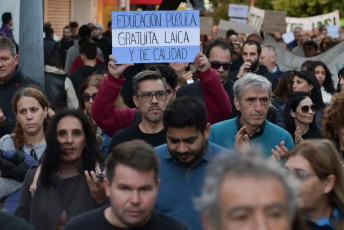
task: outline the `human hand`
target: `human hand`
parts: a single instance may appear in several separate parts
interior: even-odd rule
[[[288,156],[289,152],[287,148],[285,146],[285,142],[283,141],[281,141],[279,146],[276,145],[274,150],[273,148],[272,151],[271,149],[272,155],[271,154],[270,159],[279,160],[281,160]]]
[[[120,77],[127,68],[134,65],[133,63],[127,64],[114,64],[117,63],[117,59],[112,55],[109,56],[108,68],[109,72],[114,78],[119,79]]]
[[[207,57],[201,52],[199,52],[196,56],[193,61],[194,63],[194,65],[199,72],[203,72],[202,73],[207,71],[211,67],[210,62],[209,62]]]
[[[103,181],[99,179],[96,175],[94,171],[89,172],[85,170],[84,172],[86,179],[86,181],[90,190],[91,195],[94,200],[97,204],[101,203],[104,199],[106,195],[104,186]]]
[[[246,126],[243,126],[238,132],[235,137],[235,149],[240,153],[245,153],[249,146],[249,138],[248,134],[245,134]]]
[[[238,73],[237,78],[239,79],[245,75],[249,70],[252,64],[250,61],[247,61],[243,63],[240,68]]]
[[[3,112],[1,108],[0,109],[0,126],[4,126],[6,122],[6,117]]]

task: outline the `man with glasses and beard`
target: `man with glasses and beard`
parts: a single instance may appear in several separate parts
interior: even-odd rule
[[[277,77],[274,74],[270,73],[266,67],[262,65],[259,65],[259,63],[261,52],[261,47],[259,43],[250,39],[243,44],[242,49],[242,55],[244,63],[240,67],[239,71],[234,71],[229,74],[228,78],[234,82],[239,79],[243,77],[246,73],[250,72],[259,75],[263,76],[268,79],[271,83],[272,87],[272,92],[276,88],[279,81]]]
[[[221,38],[217,38],[211,42],[205,52],[205,56],[206,55],[211,65],[212,72],[216,73],[215,77],[219,79],[223,87],[228,95],[231,102],[232,108],[232,114],[227,118],[233,118],[237,116],[238,112],[234,106],[234,97],[232,87],[233,89],[233,81],[228,80],[228,76],[230,69],[232,65],[232,58],[233,48],[229,41]],[[205,81],[211,77],[212,75],[208,74],[211,76],[204,76],[201,78],[199,77],[200,81],[185,85],[178,89],[177,94],[177,98],[186,95],[188,95],[200,98],[202,100],[204,100],[204,91],[206,83]],[[216,95],[217,90],[213,88],[212,90]]]
[[[167,106],[163,116],[163,122],[164,126],[167,131],[167,144],[155,147],[160,159],[161,168],[160,175],[161,182],[156,203],[155,208],[167,215],[187,224],[193,230],[198,230],[202,229],[201,221],[200,217],[193,204],[193,199],[200,195],[201,188],[205,174],[205,169],[213,157],[220,152],[227,152],[229,151],[215,144],[208,142],[210,131],[210,123],[208,123],[204,104],[194,97],[184,96],[176,100]]]

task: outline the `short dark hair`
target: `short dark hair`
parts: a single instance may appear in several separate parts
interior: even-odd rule
[[[53,28],[49,27],[45,28],[45,37],[47,38],[51,38],[52,40],[54,33],[54,32]]]
[[[72,27],[68,25],[63,28],[64,29],[69,29],[71,32]]]
[[[63,69],[63,65],[61,61],[61,59],[59,53],[59,52],[55,51],[57,50],[54,50],[54,49],[50,51],[45,59],[45,65],[53,66],[59,68],[59,69]]]
[[[212,49],[212,48],[216,47],[220,47],[225,50],[229,50],[232,55],[233,51],[233,47],[227,39],[217,38],[216,39],[210,42],[205,52],[205,55],[209,58],[210,53]]]
[[[159,79],[163,82],[165,90],[166,88],[166,79],[163,77],[161,75],[159,71],[146,70],[146,71],[139,72],[139,73],[135,75],[132,79],[132,82],[134,90],[134,93],[136,96],[139,88],[139,84],[141,81],[148,80],[159,80]]]
[[[77,22],[73,21],[71,22],[70,22],[69,26],[72,28],[77,28],[79,25]]]
[[[156,64],[158,65],[151,66],[149,69],[149,70],[158,71],[160,72],[162,76],[166,79],[166,83],[168,83],[171,87],[174,90],[178,84],[178,76],[173,68],[168,65],[162,64]]]
[[[236,31],[231,29],[230,29],[226,31],[226,38],[227,38],[233,35],[237,36],[238,35]]]
[[[258,55],[262,54],[261,53],[261,46],[257,41],[251,40],[247,40],[247,41],[243,43],[242,50],[243,50],[245,45],[255,45],[257,48]]]
[[[94,171],[96,162],[102,163],[102,159],[96,138],[96,136],[86,116],[82,112],[75,109],[65,109],[56,114],[51,122],[46,135],[46,142],[47,144],[42,165],[42,169],[41,176],[42,184],[47,185],[56,185],[57,182],[54,178],[56,177],[56,173],[60,168],[61,151],[60,144],[57,139],[57,126],[60,120],[68,116],[71,116],[79,120],[82,125],[82,128],[85,134],[85,141],[86,145],[83,150],[81,160],[77,168],[80,173],[84,172],[85,170],[90,171]]]
[[[107,25],[109,28],[112,24],[112,21],[109,21]]]
[[[10,12],[6,12],[2,14],[2,22],[5,26],[6,25],[12,20],[12,16]]]
[[[87,58],[91,60],[96,59],[97,55],[97,46],[94,42],[90,41],[85,41],[80,47],[80,54],[82,54],[86,56]]]
[[[78,33],[78,35],[80,39],[83,38],[89,38],[91,37],[92,29],[87,25],[83,25],[79,28]]]
[[[106,173],[106,177],[109,181],[110,185],[112,183],[115,176],[115,167],[121,164],[142,172],[148,172],[152,170],[154,171],[154,177],[157,182],[159,178],[159,168],[160,166],[159,159],[155,150],[151,145],[146,142],[142,140],[133,140],[131,141],[123,142],[112,149],[106,160],[105,167]]]
[[[190,127],[194,127],[203,133],[206,127],[207,123],[207,115],[205,106],[203,102],[194,97],[190,96],[182,96],[169,104],[164,112],[163,117],[163,123],[165,128],[172,127],[179,128]]]
[[[307,46],[311,46],[317,51],[318,50],[318,46],[317,43],[312,40],[310,40],[306,41],[303,45],[303,47]]]

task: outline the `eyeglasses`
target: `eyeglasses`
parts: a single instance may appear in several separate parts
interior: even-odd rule
[[[317,175],[314,173],[310,173],[304,170],[300,169],[295,169],[291,171],[288,172],[292,175],[298,180],[300,181],[304,181],[308,179],[309,177]]]
[[[211,65],[211,68],[216,69],[216,70],[220,68],[222,66],[224,70],[230,70],[231,66],[232,66],[232,62],[226,62],[222,63],[222,62],[215,61],[208,59]]]
[[[93,102],[95,100],[97,93],[92,94],[92,95],[85,93],[83,95],[82,93],[82,98],[84,102],[89,102],[92,97]]]
[[[302,113],[308,113],[310,109],[312,112],[316,112],[317,108],[317,105],[313,104],[309,106],[310,105],[307,105],[301,106],[301,109]]]
[[[151,102],[153,98],[154,95],[158,101],[162,101],[166,99],[167,97],[167,93],[168,92],[160,90],[162,91],[158,91],[154,93],[150,92],[143,92],[142,94],[136,95],[140,97],[141,97],[143,101],[147,102]]]

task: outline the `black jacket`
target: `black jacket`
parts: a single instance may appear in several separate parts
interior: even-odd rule
[[[49,104],[55,112],[56,112],[65,108],[68,108],[67,101],[67,93],[65,89],[65,82],[67,75],[57,74],[53,73],[45,72],[45,79],[44,77],[45,83],[45,90],[47,98],[49,102]]]
[[[0,85],[0,107],[6,117],[6,123],[4,126],[0,127],[0,137],[1,137],[6,134],[8,134],[12,132],[15,126],[16,120],[14,112],[12,110],[12,100],[17,91],[21,88],[30,85],[34,85],[40,88],[41,88],[41,84],[29,77],[24,76],[20,70],[18,66],[17,68],[11,79],[6,83],[2,85]]]

